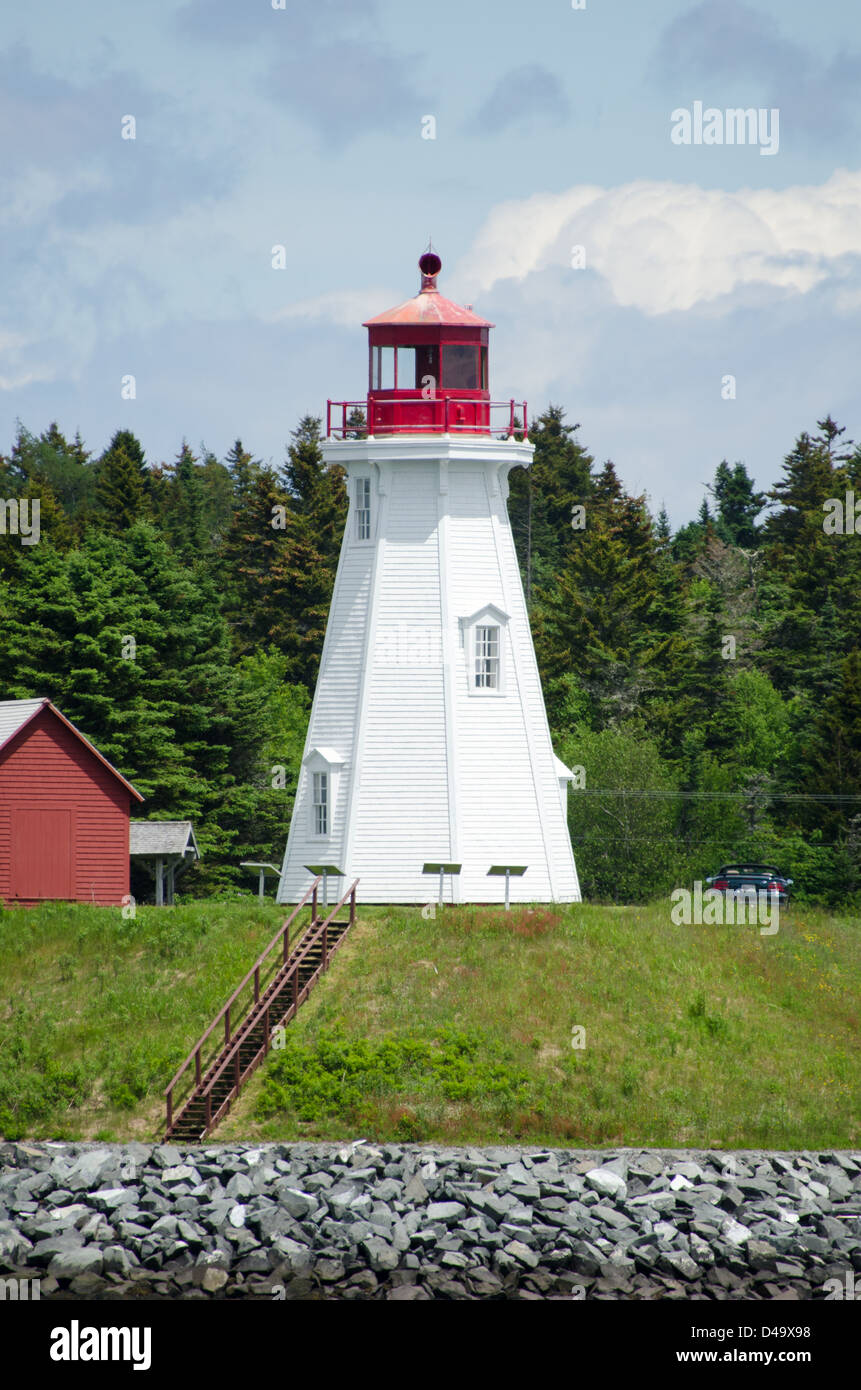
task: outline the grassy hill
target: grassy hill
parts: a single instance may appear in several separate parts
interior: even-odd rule
[[[584,906],[504,912],[478,908],[445,909],[426,920],[418,909],[361,908],[356,927],[288,1034],[286,1046],[261,1068],[216,1138],[364,1138],[477,1143],[507,1141],[564,1146],[760,1147],[824,1149],[859,1145],[859,919],[800,907],[782,915],[778,934],[763,937],[754,926],[673,927],[667,901],[638,909]],[[0,1132],[38,1137],[152,1138],[162,1117],[161,1092],[174,1069],[277,927],[283,911],[250,898],[230,904],[207,901],[170,909],[141,909],[132,923],[110,910],[63,906],[0,913]]]

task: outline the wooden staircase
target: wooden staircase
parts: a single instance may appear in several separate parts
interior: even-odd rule
[[[318,893],[321,880],[319,876],[195,1045],[165,1091],[166,1107],[165,1138],[184,1143],[203,1142],[226,1115],[243,1086],[271,1048],[273,1031],[288,1024],[319,979],[355,919],[356,880],[325,919],[318,911]],[[310,905],[311,919],[297,944],[290,950],[290,930],[304,908]],[[190,1093],[178,1102],[177,1093],[191,1086]],[[215,1031],[223,1020],[223,1040]],[[349,900],[349,912],[337,918]]]

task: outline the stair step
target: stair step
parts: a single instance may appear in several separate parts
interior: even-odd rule
[[[265,1047],[267,1035],[265,1013],[270,1009],[269,1033],[293,1007],[295,987],[297,1001],[324,967],[323,941],[321,932],[312,942],[307,940],[309,934],[319,933],[322,922],[319,918],[307,931],[262,992],[235,1034],[210,1065],[200,1083],[174,1120],[166,1136],[192,1142],[201,1142],[206,1135],[206,1105],[199,1089],[212,1085],[210,1099],[212,1114],[216,1113],[234,1089],[237,1058],[242,1076]],[[326,942],[326,962],[350,926],[349,920],[328,923]],[[290,980],[287,975],[295,968],[295,973]],[[218,1080],[213,1083],[213,1077],[219,1073]]]

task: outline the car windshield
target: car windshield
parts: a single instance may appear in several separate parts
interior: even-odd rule
[[[783,876],[773,866],[761,865],[736,865],[724,867],[720,872],[722,876],[746,876],[755,875],[759,876],[766,875],[777,877]]]

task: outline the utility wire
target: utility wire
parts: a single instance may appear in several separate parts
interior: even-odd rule
[[[672,791],[645,789],[630,789],[573,788],[571,794],[577,796],[585,795],[615,797],[674,799],[697,799],[721,801],[741,801],[748,802],[758,796],[769,802],[783,801],[825,803],[850,803],[861,802],[861,794],[818,794],[751,792]]]

